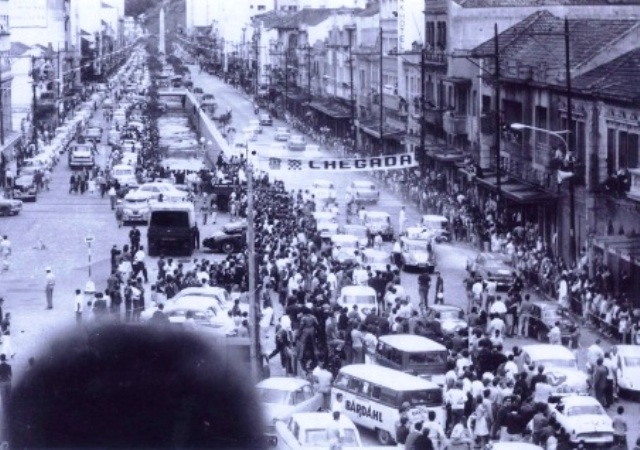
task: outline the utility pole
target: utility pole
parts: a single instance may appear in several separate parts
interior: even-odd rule
[[[420,110],[420,148],[421,156],[419,160],[424,169],[426,169],[426,88],[425,84],[426,78],[426,55],[427,49],[425,40],[425,44],[422,49],[420,63],[420,83],[421,81],[420,100],[421,107]]]
[[[32,119],[33,137],[33,141],[35,148],[35,153],[38,154],[38,137],[36,117],[37,101],[36,95],[36,91],[37,75],[35,69],[35,56],[32,56],[32,98],[33,106]]]
[[[259,370],[262,366],[262,358],[260,342],[260,329],[259,325],[260,307],[256,287],[255,237],[254,220],[254,212],[253,165],[247,161],[246,167],[247,189],[247,228],[246,239],[248,254],[248,282],[250,317],[250,322],[252,326],[251,333],[250,353],[252,370],[255,380],[259,379]]]
[[[255,61],[255,78],[254,95],[258,98],[259,88],[259,78],[260,70],[259,51],[260,31],[255,35],[254,47]]]
[[[353,62],[353,33],[355,30],[355,26],[351,25],[346,27],[348,33],[349,47],[349,64],[350,86],[350,109],[352,133],[353,149],[355,153],[357,150],[357,138],[356,115],[354,92],[354,85]]]
[[[500,60],[498,27],[496,22],[494,25],[494,33],[495,37],[494,42],[494,53],[495,75],[494,73],[495,99],[495,145],[496,157],[495,155],[496,171],[496,221],[500,221],[499,212],[500,214],[501,196],[501,118],[500,111],[501,107],[500,86]]]
[[[383,133],[384,117],[383,82],[383,30],[381,26],[379,29],[379,38],[380,42],[379,55],[379,85],[380,107],[379,126],[380,130],[381,152],[384,155],[385,145]]]
[[[307,52],[307,84],[308,100],[310,103],[312,97],[311,92],[311,51],[312,47],[308,45],[306,45],[305,49]]]
[[[289,48],[288,46],[285,50],[285,69],[284,67],[285,84],[284,107],[285,115],[288,111],[288,78],[289,66],[288,68],[289,63],[288,58]]]
[[[567,128],[569,131],[567,138],[568,147],[567,151],[572,153],[575,158],[575,138],[573,128],[572,93],[572,88],[570,58],[569,24],[568,17],[565,17],[564,24],[565,63],[567,98]],[[569,177],[570,212],[569,223],[570,240],[570,244],[569,248],[570,252],[571,264],[575,263],[577,256],[577,252],[575,226],[575,194],[574,177]],[[571,169],[575,172],[575,161]]]

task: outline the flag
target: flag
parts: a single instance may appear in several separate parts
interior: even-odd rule
[[[269,158],[269,168],[272,170],[280,170],[281,168],[281,159],[277,158]]]
[[[560,170],[558,170],[557,173],[557,183],[561,185],[563,181],[568,179],[574,176],[574,173]]]
[[[302,161],[300,160],[289,159],[288,162],[288,170],[301,170],[302,168]]]

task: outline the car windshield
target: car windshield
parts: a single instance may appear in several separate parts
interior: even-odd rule
[[[260,403],[274,404],[285,405],[289,403],[290,392],[284,390],[268,388],[257,388],[256,391],[258,395],[258,399]]]
[[[565,416],[569,416],[594,415],[603,415],[604,411],[600,405],[577,405],[579,406],[574,406],[566,408]]]
[[[443,403],[443,395],[441,389],[424,389],[426,390],[408,391],[402,392],[400,396],[401,398],[398,404],[401,404],[405,402],[409,402],[413,406],[423,405],[428,406],[441,406]]]
[[[147,199],[141,198],[125,198],[126,203],[133,204],[137,204],[146,203],[147,201]]]
[[[409,353],[409,364],[428,364],[430,365],[435,364],[445,364],[447,355],[446,351],[441,352],[429,352]]]
[[[376,304],[376,297],[373,295],[346,295],[342,297],[345,304],[358,304],[360,305],[365,304],[369,304],[375,306]]]
[[[548,368],[566,368],[577,369],[576,361],[571,359],[545,359],[541,360],[535,361],[535,366],[540,366],[540,365],[544,366]]]
[[[367,215],[366,220],[368,223],[385,223],[385,225],[388,221],[388,216],[368,216]]]
[[[461,317],[461,311],[451,310],[446,310],[444,311],[440,311],[438,312],[440,321],[441,320],[453,320],[460,319]]]
[[[167,227],[189,228],[189,216],[187,212],[157,211],[152,214],[151,219],[151,226]]]
[[[406,251],[411,252],[423,252],[427,251],[428,243],[429,242],[412,242],[410,243],[405,243],[404,247]]]
[[[564,314],[562,310],[560,309],[550,309],[542,311],[542,316],[543,320],[553,322],[556,320],[559,320],[564,318]]]
[[[388,263],[390,259],[388,254],[366,254],[365,257],[366,263],[377,263],[384,264]]]
[[[324,447],[329,448],[330,446],[329,438],[325,429],[307,429],[305,435],[305,441],[304,443],[305,447]],[[344,434],[341,440],[341,447],[358,447],[358,441],[355,429],[342,429]]]
[[[628,357],[623,357],[623,360],[625,364],[625,366],[630,367],[640,367],[640,356],[638,357],[630,357],[626,356]]]
[[[375,186],[372,184],[359,184],[354,187],[359,190],[371,190],[371,191],[375,190]]]
[[[344,229],[345,233],[348,234],[355,236],[359,238],[363,238],[367,237],[367,232],[366,227],[358,226],[345,226]]]

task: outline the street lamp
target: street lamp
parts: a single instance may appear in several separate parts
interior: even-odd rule
[[[574,262],[576,258],[576,244],[575,221],[575,197],[573,180],[573,176],[568,176],[569,183],[570,205],[569,221],[570,241],[570,256]],[[557,138],[563,142],[565,149],[567,155],[571,152],[567,141],[563,135],[570,135],[571,131],[569,130],[562,130],[554,131],[532,126],[519,123],[514,123],[509,126],[515,130],[529,129],[551,135]],[[558,184],[561,184],[562,179],[558,176]]]

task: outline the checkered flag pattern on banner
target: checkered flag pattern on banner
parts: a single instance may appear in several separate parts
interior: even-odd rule
[[[302,161],[300,160],[289,159],[288,162],[288,170],[301,170],[302,168]]]
[[[272,170],[280,170],[281,168],[281,164],[282,160],[278,158],[269,158],[269,168]]]

